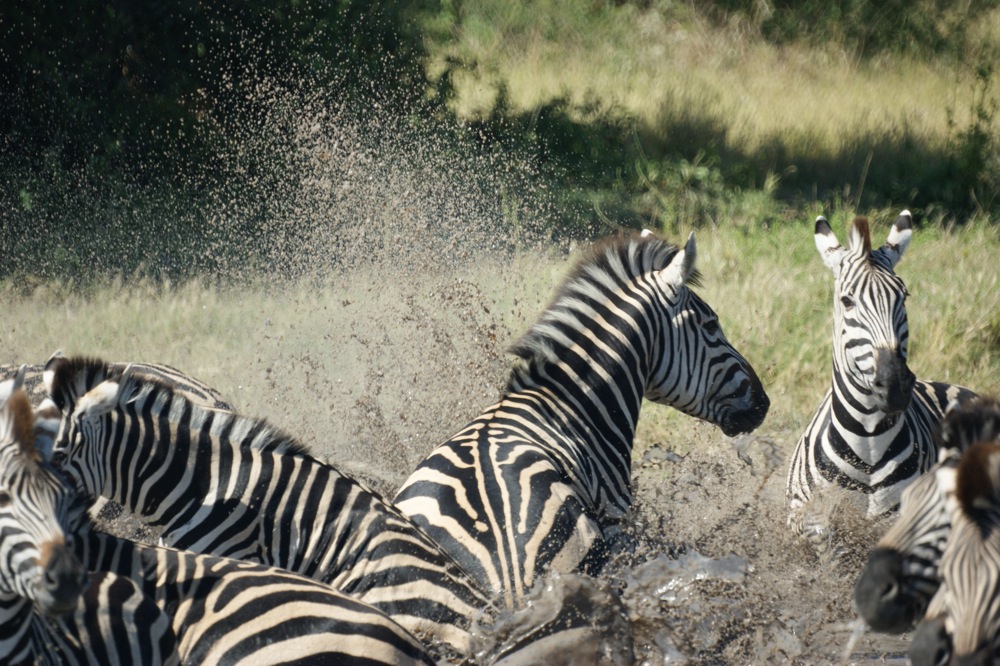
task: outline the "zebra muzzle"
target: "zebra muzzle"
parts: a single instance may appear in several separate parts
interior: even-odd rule
[[[64,614],[75,610],[83,592],[87,573],[82,564],[64,543],[50,545],[42,551],[47,551],[39,578],[36,584],[36,605],[44,615],[51,616]]]
[[[906,410],[910,403],[916,380],[915,376],[907,365],[906,360],[898,350],[880,348],[875,351],[875,361],[876,369],[872,387],[873,396],[878,400],[880,409],[887,414],[897,414]]]

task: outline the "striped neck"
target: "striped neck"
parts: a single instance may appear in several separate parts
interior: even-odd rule
[[[4,663],[33,663],[37,656],[31,648],[33,641],[48,634],[47,624],[37,618],[31,601],[18,595],[0,595],[0,654],[4,655]]]

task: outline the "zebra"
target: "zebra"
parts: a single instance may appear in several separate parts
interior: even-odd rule
[[[409,666],[435,663],[418,640],[376,608],[342,594],[317,581],[273,567],[140,544],[97,531],[89,520],[81,496],[46,463],[48,502],[33,501],[34,515],[64,524],[62,552],[68,552],[64,573],[53,567],[49,574],[61,587],[43,585],[41,591],[65,589],[65,597],[79,591],[80,575],[92,570],[97,591],[105,579],[114,584],[126,583],[125,590],[144,603],[143,611],[155,619],[167,618],[161,632],[176,644],[175,653],[182,663],[213,664],[291,664],[324,663]],[[158,634],[140,617],[118,628],[114,638],[127,648],[139,636],[139,645]],[[147,663],[144,652],[125,653],[95,650],[94,641],[86,642],[95,663]],[[106,603],[90,605],[101,611],[100,615],[121,624],[115,617],[122,613]],[[12,488],[12,502],[22,498],[28,503],[24,486],[3,485]],[[10,457],[7,450],[0,452],[0,461],[6,462]],[[31,423],[18,427],[20,433],[30,432]],[[26,560],[20,554],[10,558],[15,564]],[[23,445],[13,452],[25,458]],[[32,413],[24,398],[23,414]]]
[[[379,608],[412,633],[435,644],[435,649],[468,655],[471,619],[490,604],[490,597],[440,547],[393,506],[365,486],[310,456],[303,444],[265,421],[202,407],[157,380],[117,370],[97,359],[56,357],[44,369],[48,395],[64,417],[55,447],[63,468],[87,495],[99,494],[120,503],[160,533],[164,545],[275,566],[313,578]]]
[[[428,454],[399,490],[394,503],[447,550],[486,588],[501,595],[507,608],[516,608],[544,571],[596,573],[625,541],[624,527],[631,504],[631,450],[640,408],[644,398],[718,425],[726,436],[752,431],[765,419],[769,399],[752,367],[726,340],[715,312],[691,288],[699,283],[693,233],[682,250],[649,231],[601,240],[576,264],[539,320],[508,350],[516,359],[501,399]]]
[[[113,371],[119,372],[130,366],[140,375],[157,380],[169,385],[192,401],[208,408],[231,412],[235,411],[233,404],[224,398],[220,392],[196,378],[166,364],[118,362],[111,365]],[[43,377],[45,365],[26,365],[22,366],[0,365],[0,380],[13,378],[21,367],[25,368],[23,385],[36,412],[36,422],[39,435],[54,438],[57,433],[61,414],[47,398]],[[112,521],[122,514],[122,506],[97,496],[90,510],[92,516]],[[63,357],[64,353],[60,349],[49,358]]]
[[[945,500],[954,490],[954,474],[963,453],[977,442],[1000,441],[1000,400],[985,396],[950,406],[935,436],[939,452],[939,463],[903,490],[898,518],[878,542],[857,581],[855,588],[855,605],[868,626],[877,631],[888,633],[900,633],[910,630],[923,615],[940,584],[939,564],[951,530],[950,514]]]
[[[66,492],[66,484],[49,462],[50,451],[36,446],[33,414],[27,393],[22,388],[24,369],[13,379],[0,383],[0,654],[5,664],[91,664],[136,663],[172,666],[180,664],[176,636],[165,613],[129,578],[106,572],[88,573],[73,550],[73,516],[85,512],[85,505],[77,495]]]
[[[790,526],[798,533],[813,537],[824,531],[806,516],[806,507],[818,491],[837,486],[867,494],[867,516],[874,519],[897,507],[903,489],[937,460],[932,433],[950,402],[967,400],[976,394],[960,386],[917,380],[907,365],[908,329],[905,302],[908,293],[904,283],[893,270],[907,248],[912,234],[912,216],[907,209],[899,214],[883,246],[872,252],[868,219],[858,216],[851,225],[849,247],[841,247],[824,216],[816,217],[814,238],[818,252],[834,275],[833,356],[833,383],[797,444],[791,459],[786,484]]]
[[[951,523],[951,532],[940,562],[942,585],[930,604],[927,615],[915,631],[910,653],[911,662],[916,666],[927,664],[992,664],[1000,660],[1000,442],[981,442],[969,447],[954,471],[953,491],[946,497]]]
[[[142,544],[91,529],[82,529],[75,546],[87,568],[108,572],[137,581],[143,593],[170,617],[184,664],[311,664],[315,663],[411,666],[435,664],[433,657],[417,639],[381,611],[317,581],[275,567]]]

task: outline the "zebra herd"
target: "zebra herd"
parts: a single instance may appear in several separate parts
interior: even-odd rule
[[[633,547],[626,529],[631,507],[632,446],[643,400],[655,401],[716,425],[728,436],[751,432],[764,421],[770,402],[751,364],[727,341],[714,310],[691,289],[699,283],[693,234],[682,249],[645,232],[600,241],[577,263],[544,313],[509,350],[515,360],[501,399],[426,456],[391,501],[310,454],[301,441],[264,420],[240,414],[212,388],[168,366],[53,355],[44,366],[0,368],[0,448],[0,649],[10,663],[276,664],[305,663],[407,664],[475,661],[469,633],[475,621],[520,608],[546,572],[598,574],[612,557]],[[852,222],[847,249],[839,244],[824,217],[816,219],[815,244],[835,278],[833,385],[794,451],[787,480],[790,526],[809,537],[824,530],[808,518],[808,505],[831,486],[867,494],[869,516],[878,516],[903,503],[899,521],[858,581],[857,607],[876,630],[903,631],[927,614],[915,644],[948,656],[966,654],[972,624],[1000,623],[1000,614],[969,609],[969,597],[982,582],[970,561],[1000,564],[1000,548],[981,527],[1000,519],[1000,445],[980,442],[1000,436],[1000,411],[994,422],[968,389],[917,380],[907,366],[906,288],[893,271],[911,239],[912,217],[904,210],[881,248],[872,250],[867,220]],[[120,504],[158,533],[160,546],[142,544],[102,532],[90,518],[98,499]],[[519,644],[493,655],[493,663],[531,664],[539,655]],[[580,632],[580,617],[562,617],[541,633]]]

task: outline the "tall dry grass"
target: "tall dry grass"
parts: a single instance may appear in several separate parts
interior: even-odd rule
[[[595,3],[500,3],[483,0],[464,4],[462,29],[431,49],[438,57],[431,70],[440,70],[447,56],[475,64],[474,68],[454,73],[457,86],[456,108],[464,115],[475,116],[491,109],[501,83],[513,109],[533,109],[560,96],[581,105],[597,103],[613,108],[649,128],[664,127],[679,112],[723,119],[731,145],[751,152],[777,137],[795,140],[795,151],[836,153],[855,136],[903,126],[913,136],[945,140],[952,121],[961,127],[969,124],[976,65],[988,58],[988,45],[1000,43],[1000,8],[970,30],[970,45],[961,62],[953,57],[919,60],[909,56],[886,54],[865,62],[834,46],[776,45],[764,41],[748,21],[720,27],[677,5],[662,11],[655,7],[645,10],[629,5],[610,10]]]

